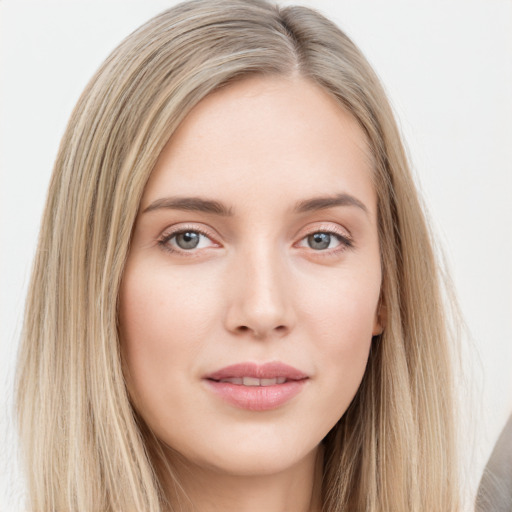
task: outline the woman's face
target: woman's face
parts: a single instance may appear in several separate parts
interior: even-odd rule
[[[145,189],[120,292],[120,331],[128,389],[137,410],[157,436],[195,465],[233,474],[268,474],[289,468],[314,453],[322,439],[345,412],[361,383],[373,335],[381,332],[377,311],[381,282],[375,191],[371,179],[371,160],[364,135],[356,121],[323,90],[304,79],[251,78],[219,90],[200,102],[175,132],[162,153]]]

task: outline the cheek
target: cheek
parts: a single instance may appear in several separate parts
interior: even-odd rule
[[[359,278],[350,278],[340,279],[336,287],[331,285],[322,289],[317,288],[305,298],[307,306],[304,310],[304,318],[309,319],[306,323],[309,329],[308,337],[314,341],[316,347],[317,365],[325,389],[324,414],[328,414],[329,420],[334,423],[341,417],[357,392],[366,368],[376,316],[376,311],[380,293],[380,273],[367,279],[359,273]]]
[[[207,333],[211,327],[211,319],[215,314],[206,288],[200,293],[190,293],[192,280],[178,280],[166,269],[156,270],[149,266],[130,264],[130,260],[126,267],[120,291],[119,317],[121,348],[125,365],[125,376],[131,397],[144,417],[161,406],[157,402],[158,396],[167,401],[169,397],[161,396],[164,390],[173,389],[180,371],[190,366],[202,349],[201,343],[208,338],[200,333]]]
[[[344,272],[330,279],[319,280],[317,285],[301,286],[308,290],[307,294],[302,293],[303,307],[303,313],[308,318],[307,325],[315,329],[326,349],[356,351],[362,340],[371,340],[374,329],[380,292],[381,273],[377,268],[372,272]]]
[[[161,345],[160,349],[176,352],[176,346],[182,340],[184,345],[189,345],[188,339],[208,329],[211,319],[215,314],[214,308],[216,301],[212,300],[215,287],[201,280],[201,289],[198,289],[197,275],[182,275],[170,272],[168,268],[153,268],[149,265],[127,265],[120,292],[120,322],[122,334],[128,348],[138,344],[149,348],[149,344],[155,345],[154,349]]]

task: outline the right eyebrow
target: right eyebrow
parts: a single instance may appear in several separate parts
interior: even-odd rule
[[[199,197],[166,197],[155,200],[142,211],[145,213],[161,209],[171,209],[189,211],[194,211],[219,215],[222,216],[233,216],[232,209],[220,202]]]

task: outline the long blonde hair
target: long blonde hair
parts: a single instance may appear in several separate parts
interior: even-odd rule
[[[212,91],[250,75],[302,76],[326,90],[357,119],[365,132],[375,161],[373,177],[378,197],[378,214],[383,274],[382,303],[387,315],[385,332],[373,340],[368,366],[360,388],[348,410],[324,440],[326,454],[323,487],[324,511],[448,512],[458,510],[457,467],[455,453],[449,339],[432,243],[393,115],[380,83],[360,51],[343,32],[319,13],[304,7],[279,7],[262,0],[192,0],[165,11],[131,34],[107,59],[85,89],[73,113],[61,143],[50,186],[27,302],[18,371],[17,398],[19,428],[26,465],[31,511],[162,511],[168,506],[148,434],[130,404],[122,373],[117,321],[118,290],[143,189],[165,143],[191,108]]]

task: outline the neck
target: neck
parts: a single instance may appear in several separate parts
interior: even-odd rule
[[[181,489],[180,496],[176,496],[176,482],[168,478],[165,485],[172,495],[169,500],[172,510],[183,512],[259,512],[285,512],[293,510],[295,512],[321,512],[321,487],[323,468],[323,450],[317,449],[294,466],[276,474],[233,475],[216,469],[206,469],[182,460],[177,461],[173,456],[172,464]]]

